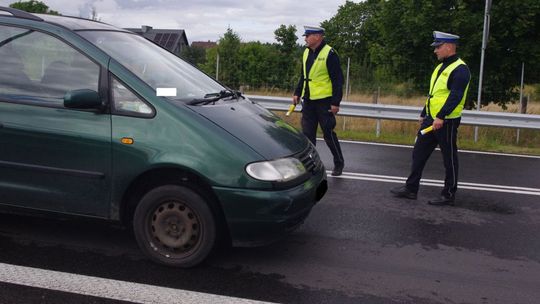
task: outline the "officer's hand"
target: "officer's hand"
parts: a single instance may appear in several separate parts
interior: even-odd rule
[[[330,111],[335,115],[339,112],[339,106],[330,105],[332,106],[331,107]]]
[[[292,101],[294,105],[297,105],[299,102],[299,96],[295,96],[297,95],[293,96]]]
[[[435,118],[434,122],[433,123],[433,128],[434,130],[438,130],[438,129],[442,128],[444,122],[445,121],[439,118]]]

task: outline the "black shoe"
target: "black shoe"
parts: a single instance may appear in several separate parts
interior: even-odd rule
[[[340,176],[342,173],[344,166],[344,164],[338,164],[337,166],[336,164],[331,174],[333,176]]]
[[[433,199],[429,200],[428,203],[428,204],[436,206],[442,206],[447,205],[454,206],[455,202],[455,198],[454,196],[450,197],[443,196],[441,195],[440,197]]]
[[[411,199],[417,199],[417,193],[410,191],[406,186],[402,186],[400,187],[392,188],[390,191],[390,192],[395,195],[393,196],[400,197]]]

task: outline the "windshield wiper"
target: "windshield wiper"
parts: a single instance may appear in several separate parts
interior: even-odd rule
[[[187,102],[188,105],[197,105],[201,104],[206,105],[228,97],[233,97],[237,99],[242,96],[241,92],[233,90],[223,90],[217,93],[211,93],[204,95],[204,98],[196,99],[190,100],[192,101]]]

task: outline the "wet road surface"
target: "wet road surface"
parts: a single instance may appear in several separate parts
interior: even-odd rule
[[[300,229],[277,243],[265,247],[223,249],[218,251],[201,266],[189,270],[167,268],[147,261],[138,250],[131,231],[107,223],[91,221],[57,220],[6,214],[0,215],[0,263],[25,266],[130,282],[271,302],[293,303],[538,303],[540,295],[540,191],[540,166],[540,158],[461,153],[460,182],[476,184],[475,189],[459,189],[456,207],[432,207],[425,202],[440,191],[439,186],[423,186],[417,200],[393,198],[387,190],[400,184],[408,172],[412,150],[408,147],[342,143],[347,166],[343,178],[329,178],[329,191]],[[114,300],[22,286],[3,282],[0,286],[0,303],[124,303]],[[424,179],[439,180],[443,179],[442,162],[436,151],[425,170]],[[318,142],[318,149],[328,169],[332,168],[329,153],[323,142]],[[484,185],[497,185],[497,191],[483,190]],[[519,194],[516,187],[528,189],[526,194]]]

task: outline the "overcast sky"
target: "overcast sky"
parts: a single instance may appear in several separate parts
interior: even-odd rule
[[[139,27],[144,24],[156,28],[185,29],[189,43],[196,41],[216,41],[223,35],[228,27],[232,28],[244,42],[250,41],[275,42],[273,31],[282,24],[289,25],[296,25],[298,37],[303,33],[303,25],[317,25],[335,15],[340,5],[344,4],[346,0],[313,0],[309,1],[289,0],[41,0],[51,9],[66,15],[85,17],[89,17],[92,7],[95,8],[101,21],[120,27]],[[7,6],[16,0],[0,0],[0,6]]]

